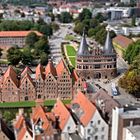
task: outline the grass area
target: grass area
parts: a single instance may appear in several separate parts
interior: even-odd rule
[[[74,68],[76,66],[75,57],[69,57],[69,59],[71,62],[71,63],[73,66]]]
[[[56,100],[47,100],[44,102],[44,106],[54,106],[54,105],[56,102]],[[68,104],[72,101],[70,100],[63,100],[62,102],[65,104]]]
[[[73,46],[69,45],[66,45],[66,49],[68,57],[69,56],[76,56],[76,51]]]
[[[22,101],[20,102],[8,102],[0,103],[0,108],[13,108],[24,107],[22,108],[30,107],[34,107],[36,105],[35,101]],[[46,100],[45,102],[44,100],[44,105],[47,106],[53,106],[56,102],[56,100]],[[65,104],[69,104],[71,100],[63,100],[64,105]]]
[[[8,102],[0,103],[0,108],[10,108],[23,107],[34,107],[35,105],[35,101],[22,101],[20,102]]]
[[[71,41],[75,39],[76,38],[72,35],[68,35],[68,33],[65,37],[65,40],[67,40]]]
[[[0,60],[0,64],[8,64],[10,63],[6,60]]]

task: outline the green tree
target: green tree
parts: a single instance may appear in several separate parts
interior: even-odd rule
[[[91,37],[95,35],[95,30],[92,28],[91,27],[88,31],[88,36]]]
[[[17,65],[18,65],[21,59],[22,55],[21,50],[20,52],[19,48],[11,47],[13,48],[8,49],[7,54],[7,58],[8,60],[11,64],[16,66]]]
[[[91,14],[90,10],[85,8],[86,9],[82,9],[84,10],[79,14],[78,18],[81,22],[82,21],[85,19],[91,19],[92,17],[92,12]]]
[[[62,12],[59,17],[59,21],[63,23],[68,23],[72,22],[73,19],[71,14],[68,12]]]
[[[41,25],[39,31],[45,35],[47,36],[51,36],[53,33],[53,31],[51,25]]]
[[[83,23],[79,22],[79,24],[78,22],[74,28],[74,32],[79,33],[77,34],[82,34],[83,33],[84,25]]]
[[[36,33],[34,32],[32,32],[28,34],[25,41],[26,45],[30,46],[30,47],[34,46],[35,42],[38,41],[38,37]]]
[[[46,65],[48,62],[48,55],[44,52],[42,53],[41,54],[40,58],[40,62],[42,65]]]
[[[31,65],[33,60],[33,55],[32,57],[31,49],[28,47],[27,47],[23,49],[22,59],[22,63],[25,65]]]

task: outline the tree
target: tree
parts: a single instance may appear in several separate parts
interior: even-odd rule
[[[78,18],[81,22],[82,21],[85,19],[91,19],[92,17],[92,12],[91,14],[90,10],[85,8],[86,9],[82,9],[84,10],[79,14]]]
[[[34,32],[32,32],[28,34],[25,41],[26,45],[27,45],[31,47],[33,46],[36,41],[38,41],[38,37],[36,33]]]
[[[3,49],[0,48],[0,59],[1,57],[3,53],[2,54]]]
[[[102,13],[98,13],[95,17],[95,19],[99,21],[100,23],[104,21],[104,15],[103,17]]]
[[[59,25],[58,24],[53,22],[51,25],[52,29],[55,31],[57,31],[59,29]]]
[[[42,33],[47,36],[51,36],[53,33],[52,27],[49,25],[41,25],[39,31]]]
[[[48,62],[48,55],[44,52],[43,52],[40,57],[40,62],[42,65],[46,65]]]
[[[92,28],[91,27],[88,31],[88,36],[91,37],[95,35],[95,30]]]
[[[73,19],[71,14],[68,12],[63,12],[60,14],[59,21],[63,23],[68,23],[72,22]]]
[[[74,32],[79,33],[77,34],[82,34],[83,33],[84,25],[83,23],[79,22],[79,24],[78,22],[74,28]]]
[[[15,48],[13,47],[9,49],[8,48],[7,54],[7,58],[8,60],[11,64],[16,66],[17,65],[18,65],[21,59],[22,55],[21,50],[20,52],[19,48]]]
[[[25,65],[31,65],[33,60],[33,55],[32,57],[31,49],[28,47],[27,47],[23,49],[22,59],[22,63]]]

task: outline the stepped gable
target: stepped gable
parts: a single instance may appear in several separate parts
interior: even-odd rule
[[[7,78],[10,78],[15,85],[18,86],[18,84],[17,75],[15,71],[12,67],[13,66],[9,66],[4,75],[3,74],[2,83],[4,84],[6,82]]]
[[[77,54],[79,56],[85,56],[90,55],[88,48],[88,46],[85,35],[85,33],[84,31],[82,37],[81,41]]]
[[[103,49],[105,54],[112,54],[114,51],[113,52],[114,48],[112,42],[112,40],[110,36],[110,32],[108,31],[107,30],[107,35],[104,48]]]
[[[64,70],[68,71],[69,72],[66,66],[66,64],[65,64],[63,59],[62,58],[58,64],[57,64],[56,68],[57,76],[60,76]]]
[[[62,131],[64,129],[65,125],[66,125],[68,120],[70,117],[71,116],[69,112],[65,106],[60,99],[57,99],[57,101],[52,110],[52,111],[57,118],[58,116],[59,126],[59,127]]]
[[[47,135],[51,136],[53,134],[53,130],[52,126],[47,117],[45,110],[42,106],[38,106],[33,109],[33,113],[31,114],[31,118],[33,122],[34,126],[37,122],[38,123],[39,118],[43,123],[42,126],[43,132],[44,130],[46,134],[47,132]]]
[[[71,108],[76,115],[79,119],[82,124],[86,127],[91,120],[94,115],[95,111],[96,113],[96,108],[88,99],[81,91],[80,92],[79,90],[77,95],[72,102]]]
[[[39,77],[40,75],[43,80],[45,79],[44,71],[45,71],[44,67],[40,64],[36,67],[36,79],[40,78]]]
[[[56,70],[51,60],[50,59],[45,69],[45,72],[46,76],[50,73],[54,76],[56,76],[57,75]]]
[[[28,73],[27,72],[24,76],[24,78],[23,76],[20,82],[20,85],[22,85],[23,81],[25,80],[23,79],[27,79],[25,78],[29,79],[29,80],[32,84],[34,86],[33,80],[32,79]]]
[[[27,72],[29,75],[34,73],[33,72],[28,66],[26,66],[21,73],[22,78]]]

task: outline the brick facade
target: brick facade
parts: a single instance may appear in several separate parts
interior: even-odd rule
[[[50,60],[45,70],[40,64],[39,64],[36,69],[36,70],[35,74],[30,68],[26,67],[21,74],[17,75],[13,68],[10,66],[1,78],[1,88],[0,86],[1,96],[0,101],[3,102],[26,101],[29,100],[31,101],[34,100],[38,98],[45,99],[57,99],[58,97],[62,99],[72,99],[74,94],[76,94],[77,90],[79,90],[83,91],[84,89],[82,86],[84,85],[84,81],[80,80],[76,73],[73,75],[70,73],[63,60],[61,60],[59,64],[55,67],[54,67],[52,62]]]

